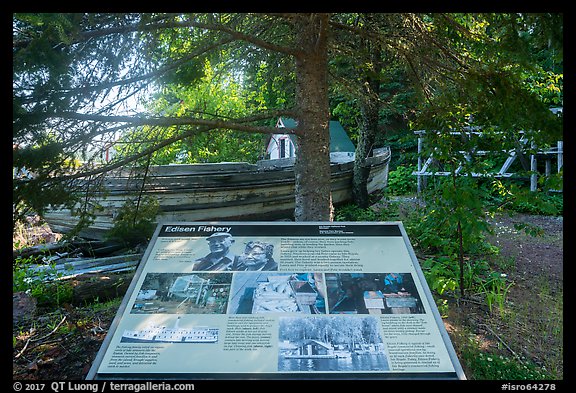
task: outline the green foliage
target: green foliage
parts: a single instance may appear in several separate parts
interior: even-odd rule
[[[464,284],[466,289],[471,291],[476,292],[482,287],[487,277],[494,273],[490,265],[486,260],[482,258],[484,254],[482,255],[475,255],[466,259],[464,262]]]
[[[15,220],[22,220],[30,212],[41,214],[46,210],[48,200],[52,206],[72,206],[78,199],[78,195],[70,190],[70,182],[56,182],[50,181],[50,177],[55,177],[72,170],[78,165],[77,161],[66,160],[62,145],[56,142],[54,134],[49,134],[37,138],[32,144],[24,146],[18,145],[13,150],[13,212]],[[42,173],[45,171],[50,171],[49,175]]]
[[[531,75],[529,73],[524,80],[524,82],[528,87],[530,91],[540,97],[543,102],[551,106],[563,106],[563,74],[559,74],[552,71],[546,71],[540,68],[537,72]]]
[[[299,81],[295,79],[293,53],[298,52],[302,32],[296,29],[298,19],[279,15],[232,13],[16,13],[12,15],[13,38],[13,142],[24,148],[34,148],[38,154],[15,155],[16,167],[38,168],[36,185],[20,183],[14,190],[14,212],[29,208],[41,212],[46,205],[66,203],[68,185],[54,188],[45,183],[67,173],[74,158],[82,160],[88,172],[93,169],[105,141],[114,140],[133,123],[139,130],[125,139],[118,158],[136,159],[135,153],[162,147],[153,163],[237,161],[254,162],[262,153],[262,136],[231,133],[216,128],[200,135],[206,129],[187,120],[235,121],[265,111],[302,109],[294,101]],[[365,78],[378,82],[380,108],[377,146],[394,134],[405,131],[408,120],[443,129],[462,125],[462,119],[473,114],[481,125],[499,126],[507,130],[528,129],[542,130],[543,138],[552,139],[562,133],[562,119],[549,114],[548,106],[563,104],[563,19],[561,14],[541,13],[388,14],[332,13],[329,20],[347,27],[331,31],[326,67],[332,77],[325,87],[330,96],[332,114],[353,132],[358,129],[361,101],[366,99]],[[131,107],[133,102],[141,103],[153,93],[145,114]],[[387,39],[403,38],[401,46],[386,44]],[[155,126],[142,126],[141,118],[151,119]],[[127,113],[135,123],[115,116]],[[85,119],[97,114],[97,121]],[[397,165],[406,165],[402,156]],[[264,51],[257,43],[266,43]]]
[[[518,359],[496,354],[485,353],[480,349],[478,344],[470,340],[469,344],[461,349],[461,360],[467,364],[467,368],[471,371],[472,375],[467,375],[468,379],[481,380],[540,380],[553,379],[555,378],[529,360],[518,361]]]
[[[424,260],[421,264],[422,269],[430,289],[440,295],[442,295],[447,291],[452,292],[456,290],[459,285],[457,269],[455,268],[457,265],[456,261],[448,257],[439,257],[435,259],[431,258]]]
[[[408,195],[413,194],[417,191],[415,177],[412,173],[417,170],[416,166],[398,166],[395,170],[389,171],[388,180],[386,191],[388,194],[397,196],[400,195]]]
[[[388,135],[384,138],[377,135],[377,144],[388,145],[393,153],[391,157],[390,166],[390,170],[395,170],[401,166],[412,166],[417,160],[417,152],[418,140],[410,130],[403,130],[394,135]]]
[[[520,190],[514,194],[516,196],[510,202],[508,209],[518,212],[523,213],[545,215],[563,215],[563,198],[562,194],[548,194],[540,192],[528,192]]]
[[[122,207],[113,221],[114,225],[105,236],[109,239],[120,241],[129,245],[132,245],[148,241],[151,237],[156,227],[156,219],[159,209],[159,204],[157,200],[150,196],[145,196],[140,199],[127,199]]]
[[[563,194],[550,191],[537,190],[536,192],[530,191],[529,187],[524,183],[511,182],[507,183],[498,179],[493,179],[484,185],[486,204],[497,209],[505,209],[514,212],[541,215],[563,215]]]
[[[341,45],[354,53],[354,57],[335,52],[329,62],[330,72],[352,82],[344,85],[338,83],[330,85],[330,112],[349,132],[352,141],[358,144],[360,136],[360,129],[363,122],[362,115],[363,109],[368,105],[367,100],[371,95],[366,92],[367,86],[366,82],[367,78],[377,83],[379,105],[378,116],[378,126],[375,132],[375,146],[390,146],[394,152],[400,152],[393,143],[393,139],[398,139],[406,132],[408,125],[408,120],[414,113],[414,108],[417,104],[415,99],[416,95],[414,86],[410,80],[410,72],[405,68],[405,63],[391,52],[365,42],[360,38],[350,40],[342,40]],[[381,30],[382,35],[390,33],[387,19],[403,18],[401,15],[377,16],[373,14],[359,14],[358,19],[370,18],[372,20],[363,22]],[[376,53],[381,54],[381,59],[375,59]],[[375,23],[375,19],[380,19],[379,23]],[[339,14],[334,18],[342,18]],[[391,160],[397,160],[394,155]],[[380,62],[377,67],[375,62]]]
[[[357,99],[352,99],[346,100],[345,97],[341,97],[333,93],[333,97],[331,97],[332,107],[330,111],[333,117],[337,119],[347,131],[348,134],[351,140],[356,144],[358,143],[359,131],[359,126],[361,123],[361,117]]]
[[[91,304],[86,304],[90,309],[94,313],[102,312],[106,312],[112,310],[117,310],[121,303],[124,297],[118,297],[105,301],[95,299]]]
[[[270,52],[262,53],[258,56],[246,58],[246,68],[244,74],[244,81],[242,85],[246,95],[246,105],[261,110],[266,110],[284,107],[290,107],[294,105],[294,98],[291,93],[295,87],[295,74],[289,58],[278,53]]]
[[[507,275],[493,270],[486,260],[477,258],[466,260],[464,267],[464,284],[466,290],[475,293],[485,295],[488,305],[491,311],[494,304],[498,305],[500,311],[502,312],[507,293],[512,284],[507,279]],[[430,257],[420,263],[428,284],[432,291],[440,295],[447,293],[453,293],[459,289],[460,285],[458,264],[456,259],[444,256]]]
[[[23,291],[36,298],[39,306],[56,307],[71,301],[72,295],[72,288],[70,284],[57,279],[63,275],[56,270],[55,264],[48,265],[44,265],[40,268],[32,266],[41,262],[40,258],[32,257],[26,258],[18,258],[14,261],[13,268],[13,292]]]
[[[473,180],[459,176],[454,184],[451,179],[444,179],[438,183],[436,188],[426,190],[427,201],[423,217],[412,229],[415,238],[419,239],[418,246],[444,255],[456,255],[459,251],[459,239],[457,227],[459,223],[461,227],[464,252],[478,252],[485,234],[491,230],[486,220],[485,207],[482,198],[482,192]]]
[[[390,197],[386,192],[372,196],[376,201],[375,206],[366,208],[361,208],[352,203],[335,207],[334,221],[404,221],[405,226],[410,221],[415,220],[419,220],[419,208],[417,202],[411,202],[407,208],[405,200],[396,200]]]
[[[492,312],[495,305],[497,306],[501,317],[504,315],[504,309],[506,297],[509,290],[514,284],[507,279],[507,275],[503,273],[491,272],[484,282],[481,284],[490,312]]]
[[[263,136],[259,134],[217,129],[204,132],[191,132],[182,137],[182,130],[176,127],[164,129],[160,131],[150,127],[144,127],[125,133],[117,149],[118,157],[127,157],[154,146],[158,139],[174,139],[174,142],[154,153],[153,163],[159,165],[178,163],[255,162],[262,157],[265,149]],[[202,78],[192,78],[188,84],[173,81],[167,86],[148,103],[148,108],[159,115],[177,117],[196,117],[200,114],[205,118],[210,120],[222,117],[230,119],[239,118],[248,113],[246,93],[234,74],[225,73],[225,65],[212,63],[206,60],[202,66]]]
[[[484,126],[496,126],[507,132],[521,130],[539,130],[539,134],[561,139],[562,131],[562,120],[549,111],[550,104],[562,103],[562,39],[557,32],[563,30],[562,19],[552,14],[460,14],[447,16],[431,16],[435,31],[446,43],[458,53],[464,54],[471,62],[465,73],[439,81],[427,98],[418,121],[420,129],[459,130],[463,120],[472,114],[477,124]],[[548,47],[542,44],[543,37],[548,37]],[[464,29],[454,29],[454,24],[460,24]],[[541,37],[534,33],[536,29],[540,31]],[[553,64],[547,63],[551,58],[555,59]],[[558,25],[550,23],[553,19]],[[431,57],[436,53],[431,51]]]
[[[346,204],[335,209],[334,218],[335,221],[379,221],[379,214],[373,210],[369,208],[361,208],[353,204]]]
[[[496,285],[495,276],[484,259],[470,257],[493,252],[493,248],[485,242],[485,235],[491,232],[491,228],[487,221],[486,206],[487,193],[474,178],[457,176],[453,174],[451,178],[445,178],[437,182],[432,190],[426,193],[427,203],[423,219],[412,224],[407,230],[415,240],[415,246],[439,255],[435,261],[428,260],[424,268],[427,280],[431,288],[441,294],[445,291],[459,289],[462,296],[466,290],[485,293],[490,309],[495,301],[502,305],[506,294],[501,286]]]
[[[439,312],[441,318],[448,318],[449,308],[448,300],[446,299],[439,298],[435,298],[435,302]]]
[[[154,163],[161,165],[176,163],[186,164],[191,163],[243,162],[254,163],[262,157],[264,149],[264,140],[262,136],[258,135],[226,130],[221,130],[216,132],[203,133],[194,135],[180,142],[173,144],[170,148],[159,151],[155,156]]]
[[[441,255],[450,255],[454,254],[454,246],[449,238],[446,238],[441,232],[441,227],[434,220],[429,218],[426,208],[421,211],[422,216],[420,220],[405,222],[406,229],[411,239],[413,246],[425,252],[433,253],[437,253]]]

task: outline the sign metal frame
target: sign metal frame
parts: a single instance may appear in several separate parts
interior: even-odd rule
[[[446,379],[461,380],[466,378],[402,222],[279,222],[181,222],[159,223],[152,237],[87,376],[86,380],[173,379],[271,379]],[[323,314],[313,315],[296,312],[260,314],[231,311],[232,290],[238,277],[251,277],[252,272],[234,270],[225,272],[195,272],[192,262],[208,250],[205,242],[211,234],[228,232],[236,241],[234,245],[237,255],[250,240],[257,239],[274,244],[273,250],[278,266],[274,272],[261,272],[269,281],[291,274],[290,281],[296,276],[296,272],[321,272],[318,281],[310,280],[311,285],[324,285]],[[201,284],[190,292],[202,307],[210,307],[216,300],[208,294],[220,284],[222,293],[229,293],[226,304],[229,310],[215,311],[209,315],[192,312],[175,314],[174,309],[156,308],[151,312],[142,307],[145,283],[148,276],[166,278],[173,285],[177,279],[188,278],[194,274],[207,278],[211,288],[209,292]],[[157,318],[189,322],[194,325],[212,323],[219,326],[218,344],[162,343],[167,352],[155,351],[159,334],[149,332],[148,341],[124,343],[127,327],[139,332],[143,323]],[[331,319],[374,325],[375,341],[363,344],[362,351],[335,339],[331,344],[318,339],[305,341],[282,333],[280,326],[285,323],[298,330],[299,318],[308,322],[332,323]],[[391,310],[378,309],[386,274],[401,270],[405,272],[403,277],[414,284],[413,294],[422,307],[412,315],[409,310],[395,315]],[[345,283],[370,278],[379,286],[376,291],[365,290],[367,309],[336,311],[337,304],[326,292],[329,278],[339,292],[350,291]],[[254,348],[233,348],[235,333],[246,342],[246,338],[235,332],[244,319],[257,324],[267,320],[268,326],[262,325],[260,333],[268,337],[268,345],[262,345],[262,338],[254,339]],[[349,357],[352,352],[357,360],[363,356],[373,359],[385,357],[386,367],[366,370],[365,365],[348,368],[352,361],[334,358]],[[332,371],[322,370],[280,369],[285,364],[300,364],[299,358],[306,357],[315,364],[331,363]],[[261,357],[263,367],[236,366],[223,360],[237,354],[236,363],[242,364],[242,353]],[[116,365],[116,360],[134,360],[138,356],[129,351],[135,348],[150,352],[131,365]],[[199,367],[199,362],[191,361],[191,366],[185,365],[196,348],[209,348],[197,351],[207,365]],[[411,361],[402,366],[402,348],[410,352]],[[192,334],[206,334],[188,328],[182,341],[191,340]],[[186,355],[178,360],[179,348],[185,348]],[[176,300],[189,303],[191,295]],[[426,362],[434,358],[427,367],[419,363]],[[330,335],[342,337],[335,330]],[[411,331],[420,338],[410,336]]]

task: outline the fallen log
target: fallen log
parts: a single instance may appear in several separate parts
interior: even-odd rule
[[[92,240],[80,239],[73,242],[74,246],[80,250],[84,256],[89,257],[100,257],[109,255],[113,252],[117,251],[123,248],[123,247],[120,243],[108,241],[100,240]]]
[[[24,258],[36,255],[52,252],[61,251],[66,249],[70,247],[70,244],[63,242],[56,242],[52,243],[40,244],[39,245],[23,248],[24,249],[13,250],[13,259],[19,257]]]
[[[72,296],[72,304],[77,306],[89,304],[95,302],[104,302],[124,296],[134,275],[134,271],[125,272],[104,274],[99,274],[91,273],[78,275],[72,279],[68,280],[73,289]]]
[[[20,249],[13,250],[13,259],[20,257],[22,258],[34,256],[42,256],[46,257],[53,255],[52,259],[56,260],[68,254],[77,254],[95,258],[107,256],[119,251],[123,250],[126,246],[120,243],[112,241],[90,241],[82,240],[61,241],[41,244]]]

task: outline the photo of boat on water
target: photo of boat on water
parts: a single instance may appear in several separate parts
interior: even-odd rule
[[[278,364],[278,371],[301,372],[337,371],[342,372],[365,371],[387,371],[390,367],[382,338],[380,334],[378,320],[372,316],[319,316],[317,317],[282,317],[279,321]]]
[[[219,329],[212,327],[197,326],[189,328],[183,328],[179,327],[180,317],[177,317],[175,324],[171,327],[151,324],[145,328],[140,330],[124,330],[121,339],[121,343],[214,343],[218,342],[219,334]]]

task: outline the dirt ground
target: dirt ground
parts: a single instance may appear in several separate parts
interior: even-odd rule
[[[500,255],[494,258],[496,265],[500,264],[502,271],[508,275],[507,279],[513,283],[507,295],[505,309],[501,314],[497,309],[490,312],[483,299],[471,297],[470,301],[452,302],[445,325],[451,337],[457,352],[465,340],[470,340],[470,336],[488,353],[519,359],[523,362],[530,362],[544,368],[557,379],[563,379],[563,217],[558,217],[515,214],[513,216],[502,215],[494,219],[495,234],[490,239],[491,243],[500,248]],[[535,236],[515,228],[516,224],[537,230],[542,233]],[[466,364],[462,361],[464,370],[467,375],[474,375],[474,370],[466,370]]]
[[[504,215],[495,219],[496,233],[491,241],[501,249],[499,261],[506,264],[508,278],[514,282],[507,297],[507,311],[505,315],[489,311],[482,299],[455,302],[451,302],[448,315],[444,321],[457,353],[464,341],[472,335],[489,353],[497,353],[529,360],[554,371],[561,380],[563,371],[562,358],[563,344],[561,340],[562,334],[552,334],[549,330],[562,329],[562,317],[557,321],[551,321],[549,310],[563,293],[563,218],[517,214],[512,217]],[[81,380],[85,378],[115,315],[119,300],[97,308],[64,306],[56,310],[37,310],[33,318],[13,320],[13,379],[24,380]],[[543,230],[542,236],[532,237],[514,228],[517,223],[531,224]],[[28,299],[14,297],[16,306],[26,309]],[[466,376],[474,374],[463,365]]]

